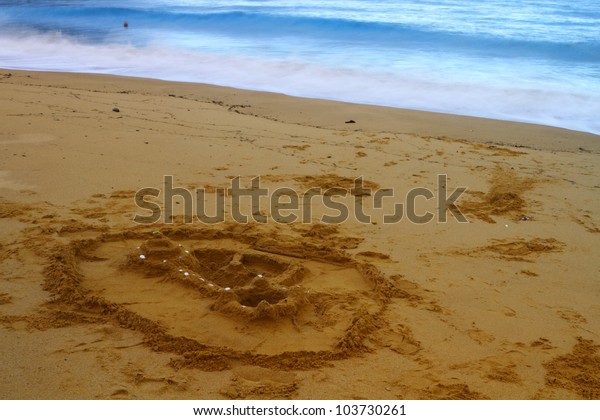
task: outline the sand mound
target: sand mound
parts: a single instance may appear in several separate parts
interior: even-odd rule
[[[545,368],[547,369],[546,382],[548,386],[556,388],[563,388],[575,392],[581,397],[585,399],[595,400],[600,399],[600,355],[598,355],[598,350],[600,346],[591,341],[579,337],[578,342],[574,347],[571,353],[560,356],[544,364]]]
[[[565,249],[566,245],[562,242],[554,238],[533,238],[529,239],[519,238],[514,239],[492,239],[489,245],[454,252],[458,255],[477,256],[485,256],[513,261],[522,261],[531,262],[533,258],[538,257],[543,254],[561,252]]]
[[[16,217],[31,209],[31,207],[25,204],[18,203],[6,200],[0,200],[0,218],[9,218]]]
[[[479,192],[468,192],[477,198],[477,201],[467,200],[462,200],[458,206],[463,213],[470,215],[489,223],[497,223],[491,216],[507,216],[519,219],[526,210],[527,203],[523,196],[525,192],[533,188],[536,182],[534,179],[520,177],[513,171],[497,167],[493,173],[489,182],[490,186],[487,193]]]
[[[428,399],[447,400],[474,400],[489,399],[488,397],[480,393],[471,390],[467,384],[444,384],[440,383],[430,387],[426,392],[425,390],[423,397]]]
[[[328,175],[310,176],[300,176],[294,177],[294,180],[298,182],[306,188],[320,188],[324,191],[335,189],[344,189],[348,191],[353,195],[359,196],[366,195],[370,195],[369,189],[374,190],[378,189],[380,187],[377,183],[367,180],[363,180],[363,189],[355,189],[355,180],[350,178],[340,176],[336,174],[326,174]]]

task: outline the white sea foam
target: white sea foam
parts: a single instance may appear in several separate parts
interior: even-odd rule
[[[119,44],[86,44],[75,42],[57,33],[24,37],[0,36],[0,41],[4,46],[0,54],[0,62],[3,67],[53,71],[73,71],[156,78],[167,80],[198,82],[243,88],[278,92],[301,96],[381,105],[537,123],[596,133],[600,133],[600,92],[574,93],[569,88],[561,89],[560,85],[542,81],[538,87],[513,87],[491,80],[474,80],[470,82],[454,80],[443,80],[417,74],[397,74],[380,70],[333,67],[307,61],[258,58],[212,54],[154,46],[139,47]]]

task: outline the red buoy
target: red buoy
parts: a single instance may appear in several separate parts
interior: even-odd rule
[[[123,24],[123,26],[126,30],[129,26],[129,25],[127,21],[126,20]]]

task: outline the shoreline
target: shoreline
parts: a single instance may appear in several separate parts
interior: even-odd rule
[[[109,82],[117,89],[126,89],[131,86],[139,88],[150,83],[154,87],[147,93],[171,89],[178,96],[191,95],[192,99],[210,102],[216,96],[229,105],[242,101],[244,106],[252,102],[251,109],[238,107],[235,112],[296,124],[331,129],[348,129],[385,132],[392,132],[468,140],[482,143],[556,151],[587,151],[600,152],[600,135],[553,126],[532,123],[399,108],[378,105],[342,102],[333,100],[298,97],[274,92],[258,91],[200,83],[170,81],[159,79],[91,73],[15,70],[0,68],[0,73],[21,75],[42,74],[46,81],[53,83],[69,82],[74,89],[78,86],[78,78],[86,77],[85,85],[91,81],[99,86]],[[353,126],[344,123],[349,120],[357,121]]]
[[[600,391],[600,288],[600,213],[598,206],[600,155],[598,136],[543,126],[308,99],[204,85],[102,75],[0,71],[0,349],[4,362],[0,366],[0,399],[338,399],[401,400],[424,399],[597,399]],[[308,196],[309,219],[278,223],[241,222],[229,216],[234,205],[229,188],[237,176],[248,191],[261,192],[249,182],[260,175],[260,188]],[[221,197],[227,219],[221,223],[184,222],[190,210],[186,191],[206,190],[206,201],[192,200],[191,210],[206,202],[209,216]],[[174,222],[135,223],[135,215],[149,216],[164,210],[167,195],[175,211]],[[338,216],[325,200],[348,204],[352,216],[339,223],[326,223],[321,215]],[[135,203],[136,193],[145,188],[158,190],[157,211]],[[416,215],[437,214],[439,219],[423,224],[408,216],[390,224],[381,216],[402,214],[399,209]],[[466,190],[455,203],[469,223],[458,221],[445,201],[463,186]],[[241,212],[276,220],[274,206],[250,210],[242,204]],[[311,196],[304,192],[334,188],[351,194]],[[370,190],[350,191],[359,177]],[[409,207],[410,193],[422,192]],[[354,211],[359,203],[369,219]]]

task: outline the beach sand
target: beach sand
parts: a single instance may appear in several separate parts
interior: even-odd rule
[[[106,76],[4,70],[0,72],[0,370],[0,398],[11,399],[600,399],[600,136],[534,125],[300,98],[204,85]],[[134,204],[135,192],[144,187],[163,189],[166,175],[172,175],[175,188],[205,188],[211,201],[238,176],[245,187],[258,175],[264,188],[288,187],[303,192],[311,188],[351,188],[357,176],[372,190],[337,200],[352,203],[361,198],[374,216],[369,224],[354,220],[329,225],[317,222],[321,214],[337,214],[314,200],[312,223],[237,223],[229,219],[221,224],[183,223],[181,197],[175,199],[175,223],[138,224],[132,218],[149,213]],[[368,204],[376,189],[393,189],[398,203],[415,187],[430,188],[436,195],[468,187],[456,204],[469,221],[460,224],[449,210],[446,223],[383,222],[381,211]],[[417,213],[438,211],[438,200],[417,199]],[[438,188],[438,174],[448,175],[446,189]]]

